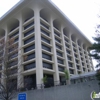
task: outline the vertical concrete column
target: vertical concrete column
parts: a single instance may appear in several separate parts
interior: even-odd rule
[[[23,50],[22,45],[23,45],[22,41],[23,35],[22,30],[23,32],[23,26],[22,15],[20,13],[19,17],[18,21],[19,19],[19,36],[18,49],[18,73],[17,80],[18,78],[17,84],[17,88],[23,88],[24,86],[24,79],[22,73],[23,72],[23,68],[22,64],[23,60],[22,56]]]
[[[35,46],[36,60],[36,81],[37,87],[39,90],[41,83],[42,85],[43,72],[43,68],[42,59],[42,55],[41,42],[41,38],[40,25],[40,12],[38,8],[36,7],[35,6],[34,15],[35,13],[34,19],[35,17],[34,21],[35,19]]]
[[[63,53],[65,60],[65,65],[66,67],[64,68],[68,70],[69,73],[68,61],[67,56],[66,50],[64,37],[63,30],[63,25],[61,28],[61,34],[62,32],[61,36],[62,34],[62,39],[63,49],[64,53]]]
[[[53,56],[54,66],[53,67],[55,71],[54,76],[55,85],[59,84],[59,74],[57,61],[57,57],[56,50],[55,39],[54,32],[53,23],[53,19],[52,18],[50,19],[51,31],[52,43],[53,49],[52,47]]]
[[[73,48],[71,36],[73,34],[70,33],[69,35],[71,48],[73,59],[74,71],[76,72],[73,74],[77,74],[77,71],[75,59]]]

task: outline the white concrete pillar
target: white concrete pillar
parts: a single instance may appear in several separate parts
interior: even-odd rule
[[[41,83],[42,85],[43,72],[43,68],[42,59],[42,55],[41,42],[41,37],[40,24],[40,12],[38,8],[36,7],[34,11],[35,17],[34,15],[35,19],[35,47],[36,61],[36,81],[37,87],[39,90]]]

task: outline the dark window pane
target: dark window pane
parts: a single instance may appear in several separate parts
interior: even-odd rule
[[[42,29],[41,28],[41,32],[48,36],[50,36],[48,32],[47,32]]]
[[[56,44],[56,46],[57,48],[62,50],[62,47]]]
[[[46,50],[51,52],[51,48],[48,47],[42,44],[42,49]]]
[[[25,26],[24,29],[24,30],[28,28],[33,25],[34,25],[34,22],[31,22],[31,23]]]
[[[41,25],[48,29],[50,28],[48,26],[41,22],[40,23]]]
[[[24,33],[24,37],[25,37],[33,33],[34,31],[34,29],[29,30],[28,32]]]
[[[33,37],[35,36],[31,37],[23,42],[25,43],[23,44],[26,44],[34,40],[35,38]]]
[[[36,66],[35,62],[31,62],[33,63],[30,63],[26,65],[24,65],[24,70],[28,70],[36,67]]]
[[[72,60],[72,57],[68,56],[67,55],[68,60]]]
[[[62,53],[61,53],[57,51],[57,55],[62,57],[63,56]]]
[[[57,57],[57,62],[61,64],[64,64],[64,61],[58,58]]]
[[[33,54],[30,54],[26,56],[25,55],[24,61],[27,61],[31,59],[35,58],[35,53],[31,53]]]
[[[70,74],[74,74],[74,70],[70,69],[69,68]]]
[[[69,62],[68,63],[69,67],[73,67],[73,64]]]
[[[35,44],[32,44],[32,45],[25,48],[24,47],[24,52],[27,52],[33,49],[35,49]]]
[[[14,53],[10,55],[9,58],[10,59],[14,58],[18,56],[18,53]]]
[[[56,34],[59,38],[60,36],[60,34],[55,31],[54,30],[54,34]]]
[[[42,53],[42,57],[49,60],[52,60],[52,56],[44,53]]]
[[[19,34],[19,31],[9,36],[9,38],[11,38]]]
[[[52,64],[45,62],[43,62],[43,66],[44,68],[53,69]]]
[[[61,40],[60,40],[56,38],[55,39],[56,41],[60,43],[61,43]]]
[[[58,67],[59,71],[64,72],[65,69],[63,67],[59,66]]]
[[[50,40],[47,39],[43,37],[41,37],[41,41],[42,39],[45,43],[46,42],[50,44]]]

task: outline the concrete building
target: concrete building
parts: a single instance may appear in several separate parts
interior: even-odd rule
[[[87,72],[94,71],[93,66],[91,58],[87,55],[89,54],[88,48],[91,44],[91,43],[80,31],[60,10],[49,0],[22,0],[17,4],[3,16],[0,20],[0,33],[1,41],[4,37],[6,41],[7,40],[13,38],[15,39],[14,44],[18,44],[18,52],[14,52],[13,48],[9,51],[10,57],[11,60],[12,58],[11,66],[10,66],[16,75],[16,79],[18,83],[21,79],[23,83],[22,87],[23,86],[24,86],[27,79],[30,77],[31,81],[28,83],[32,85],[31,86],[30,88],[38,86],[43,83],[42,80],[45,75],[47,76],[49,81],[52,82],[57,82],[54,84],[58,84],[63,80],[64,76],[64,70],[66,69],[69,71],[70,75],[75,75]],[[16,65],[20,62],[20,60],[21,57],[22,62],[21,66]],[[18,62],[14,62],[13,59],[14,59],[17,58]],[[17,75],[18,71],[22,73]],[[25,56],[27,56],[27,59],[24,59]]]

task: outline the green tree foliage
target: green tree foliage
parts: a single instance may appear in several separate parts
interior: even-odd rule
[[[68,80],[69,80],[70,77],[69,74],[68,70],[66,70],[64,71],[65,75],[65,79]]]
[[[97,61],[97,63],[96,67],[99,67],[100,65],[100,30],[99,32],[100,25],[98,25],[96,30],[95,33],[96,31],[96,36],[94,37],[93,38],[95,42],[93,43],[91,47],[89,47],[90,52],[91,50],[90,56]]]

